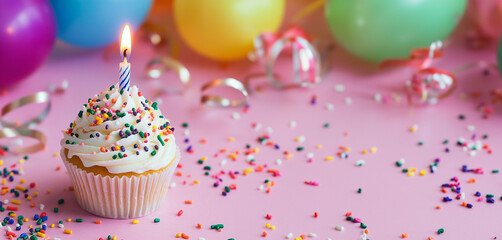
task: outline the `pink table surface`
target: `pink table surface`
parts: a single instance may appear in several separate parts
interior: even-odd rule
[[[75,118],[80,106],[90,97],[117,81],[119,57],[114,51],[109,60],[103,59],[105,49],[89,51],[69,49],[59,43],[48,61],[31,77],[7,91],[0,99],[1,106],[12,100],[47,88],[50,83],[59,84],[64,78],[70,82],[65,94],[52,94],[52,109],[46,120],[37,127],[48,136],[47,150],[34,154],[22,165],[27,183],[36,181],[39,196],[33,199],[37,206],[31,209],[23,198],[19,213],[30,218],[39,213],[38,204],[43,203],[49,217],[48,224],[64,220],[65,227],[73,231],[72,235],[64,234],[61,228],[48,229],[47,236],[65,239],[97,239],[115,234],[120,239],[174,239],[177,233],[186,233],[192,239],[261,239],[263,231],[268,233],[267,239],[284,239],[290,231],[294,237],[315,232],[317,239],[359,239],[362,231],[359,225],[345,220],[345,212],[351,212],[368,226],[370,239],[400,239],[402,233],[409,233],[409,239],[491,239],[501,238],[500,217],[502,210],[502,179],[491,171],[502,168],[499,147],[502,143],[501,114],[500,104],[495,106],[495,114],[485,120],[475,106],[484,99],[490,102],[489,91],[502,85],[499,74],[494,71],[488,76],[483,76],[479,68],[458,75],[459,85],[454,95],[434,106],[410,108],[406,103],[402,82],[410,76],[407,70],[380,72],[373,66],[355,59],[339,48],[332,54],[333,66],[320,84],[312,88],[281,91],[267,87],[250,96],[250,110],[245,114],[241,108],[223,109],[202,107],[199,103],[201,84],[218,77],[233,77],[240,79],[253,72],[261,71],[261,66],[244,61],[230,63],[223,69],[220,63],[201,58],[182,46],[181,59],[193,75],[193,86],[183,95],[162,95],[160,108],[177,128],[175,135],[182,152],[182,176],[172,177],[177,186],[169,190],[168,197],[163,206],[153,214],[139,219],[139,224],[133,225],[130,220],[103,219],[87,213],[77,205],[73,192],[69,191],[70,180],[59,157],[52,156],[60,149],[61,131]],[[495,61],[496,45],[480,50],[467,49],[460,33],[447,48],[444,58],[438,61],[437,66],[450,70],[469,62],[480,60]],[[155,87],[144,76],[144,65],[154,56],[162,55],[140,40],[134,42],[132,59],[132,82],[147,94]],[[235,180],[225,174],[219,187],[213,187],[214,178],[204,175],[203,166],[211,166],[213,175],[223,171],[241,171],[251,167],[243,154],[247,143],[260,151],[254,154],[256,163],[281,172],[280,178],[264,171],[244,175],[238,174]],[[492,154],[482,149],[474,158],[455,144],[459,137],[469,138],[473,135],[489,134],[482,142],[491,146]],[[441,192],[441,185],[454,176],[459,178],[466,201],[475,206],[471,209],[461,206],[462,201],[442,202],[444,196],[456,197],[449,190],[447,194]],[[394,162],[405,157],[404,168],[427,169],[436,157],[441,159],[436,173],[409,177]],[[379,103],[373,99],[375,92],[391,98],[392,94],[401,96],[401,102]],[[270,140],[278,144],[280,149],[260,144],[257,139],[265,133],[267,128],[271,129]],[[476,192],[495,194],[495,203],[477,202]],[[276,72],[283,74],[290,72],[289,59],[281,59]],[[218,153],[222,148],[241,151],[236,161],[231,161],[226,153]],[[472,168],[484,168],[485,174],[463,173],[460,168],[465,164]],[[351,147],[348,159],[342,159],[336,156],[340,146]],[[269,193],[257,190],[267,179],[275,182]],[[234,183],[238,187],[226,196],[222,196],[223,187]],[[483,97],[462,99],[459,94],[481,92]],[[189,123],[189,143],[184,143],[183,122]],[[18,162],[18,156],[4,158],[4,167]],[[222,223],[226,227],[220,232],[210,229],[210,225]],[[346,91],[339,93],[332,88],[337,84],[344,84]],[[25,113],[21,111],[7,117],[15,120]],[[69,218],[83,218],[83,223],[65,221]],[[307,162],[307,153],[314,153],[313,163]],[[414,134],[408,130],[415,123],[419,128]],[[303,181],[317,181],[319,186],[306,185]],[[333,112],[324,108],[329,102],[335,106]],[[294,140],[301,135],[307,139],[302,144]],[[367,164],[357,167],[355,161],[364,159]],[[234,111],[242,116],[237,121],[231,117]],[[317,95],[317,105],[309,103],[313,95]],[[378,148],[375,153],[362,154],[373,147]],[[208,157],[202,166],[196,162],[202,157]],[[294,157],[286,159],[283,151],[289,151]],[[335,231],[335,225],[344,226],[345,231]],[[189,145],[194,148],[193,154],[184,151]],[[252,123],[261,124],[261,129],[254,130]],[[334,160],[325,162],[325,156],[335,156]],[[440,227],[446,230],[441,236],[436,233]],[[266,222],[276,227],[274,231],[266,227]],[[345,98],[352,98],[352,104],[345,104]],[[296,128],[290,128],[290,121],[296,121]],[[18,178],[7,186],[12,187],[19,182]],[[474,132],[467,129],[468,125],[476,126]],[[476,183],[467,183],[470,178],[476,178]],[[161,218],[160,223],[153,223],[153,218]],[[0,199],[12,199],[10,193]],[[59,207],[59,213],[53,213],[53,207]],[[65,199],[64,204],[58,205],[58,199]],[[102,224],[93,224],[94,220],[102,220]],[[465,120],[459,120],[459,114],[465,115]],[[282,159],[282,165],[276,164],[276,159]],[[193,201],[192,205],[184,204],[185,200]],[[271,220],[264,218],[268,214],[273,215]],[[227,165],[219,165],[226,158]],[[164,81],[175,83],[175,78]],[[232,142],[228,141],[229,136],[236,139]],[[181,209],[184,214],[176,216]],[[203,229],[196,228],[199,222]]]

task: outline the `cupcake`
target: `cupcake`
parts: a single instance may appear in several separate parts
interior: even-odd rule
[[[173,133],[174,129],[168,120],[161,114],[156,102],[152,102],[144,98],[136,86],[131,87],[129,91],[120,90],[117,84],[91,98],[84,105],[76,118],[63,133],[64,137],[61,141],[61,157],[69,173],[74,189],[78,204],[84,209],[95,215],[110,218],[133,218],[145,216],[156,210],[165,200],[171,178],[180,159],[180,151],[176,144]]]

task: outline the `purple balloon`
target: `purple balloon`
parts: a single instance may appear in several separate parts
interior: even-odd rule
[[[18,82],[33,73],[45,60],[48,56],[54,44],[56,33],[56,25],[54,13],[50,5],[47,0],[0,0],[0,87],[4,87]]]

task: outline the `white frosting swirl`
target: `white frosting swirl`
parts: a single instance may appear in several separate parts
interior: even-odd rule
[[[155,103],[146,100],[138,90],[136,86],[131,87],[129,92],[124,90],[122,95],[117,83],[106,91],[96,95],[85,104],[76,119],[64,133],[64,137],[61,141],[62,147],[68,149],[68,158],[78,156],[85,167],[98,166],[106,167],[109,172],[114,174],[130,172],[141,173],[151,170],[157,170],[166,166],[174,159],[176,152],[175,138],[172,133],[173,128],[169,125],[169,121],[162,116]]]

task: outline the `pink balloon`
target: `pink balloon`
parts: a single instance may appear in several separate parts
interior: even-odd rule
[[[8,86],[18,82],[33,73],[45,60],[48,56],[53,46],[56,33],[56,26],[54,13],[50,5],[47,0],[2,0],[0,3],[0,87]]]
[[[502,33],[502,0],[471,0],[468,8],[468,13],[473,21],[477,30],[481,37],[494,38],[498,38]]]

